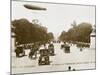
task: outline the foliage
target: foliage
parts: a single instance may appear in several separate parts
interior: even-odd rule
[[[53,39],[53,33],[47,33],[47,28],[35,23],[34,24],[30,22],[26,19],[18,19],[20,20],[16,20],[12,21],[12,26],[10,27],[14,27],[12,29],[12,33],[13,31],[16,35],[16,40],[18,43],[19,44],[32,43],[41,41],[40,42],[46,41],[44,42],[47,42],[49,40]]]
[[[80,23],[82,24],[74,25],[73,24],[73,28],[71,28],[66,32],[67,31],[63,31],[59,37],[59,38],[61,41],[65,41],[70,42],[70,41],[79,42],[86,42],[86,43],[90,42],[90,34],[92,31],[92,25],[88,23]]]

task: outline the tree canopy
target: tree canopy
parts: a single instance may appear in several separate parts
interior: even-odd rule
[[[86,22],[82,23],[81,23],[77,25],[72,25],[74,26],[67,31],[68,32],[64,31],[63,31],[59,37],[60,40],[62,41],[71,42],[69,41],[83,42],[89,43],[90,41],[90,34],[92,31],[92,25],[88,23],[84,23]]]
[[[47,32],[47,28],[38,24],[29,22],[27,19],[22,18],[22,19],[17,20],[13,20],[12,22],[12,26],[10,26],[14,28],[10,29],[13,31],[11,32],[14,32],[16,36],[16,40],[18,43],[19,44],[32,43],[41,41],[41,42],[45,41],[46,42],[49,40],[53,39],[53,33],[49,33]]]

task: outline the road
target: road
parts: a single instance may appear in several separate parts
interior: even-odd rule
[[[50,65],[46,65],[40,66],[38,64],[38,57],[36,60],[32,60],[28,58],[28,56],[23,57],[21,58],[17,58],[15,57],[15,53],[12,52],[12,74],[19,73],[29,73],[44,72],[59,71],[68,71],[68,67],[70,66],[72,71],[73,69],[76,70],[92,69],[95,69],[95,50],[93,49],[88,48],[84,48],[83,51],[79,51],[81,50],[74,45],[70,47],[71,52],[69,53],[64,53],[64,50],[62,49],[60,49],[61,44],[60,43],[56,43],[54,44],[55,52],[55,56],[50,56],[50,63],[51,61]],[[29,51],[28,49],[26,52],[26,55],[28,55]]]

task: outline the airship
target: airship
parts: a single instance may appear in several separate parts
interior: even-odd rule
[[[41,7],[34,5],[24,4],[23,6],[28,9],[35,10],[46,10],[46,8]]]

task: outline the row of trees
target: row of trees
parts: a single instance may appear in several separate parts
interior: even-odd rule
[[[74,23],[70,25],[72,25],[72,29],[71,27],[67,32],[65,31],[63,31],[59,37],[60,40],[62,41],[71,42],[69,41],[76,42],[82,42],[89,43],[90,41],[90,35],[92,31],[92,25],[88,23],[81,23],[77,25],[76,22],[72,22]]]
[[[12,29],[11,28],[12,32],[14,32],[16,36],[15,35],[16,39],[16,42],[18,42],[18,44],[32,43],[37,42],[46,42],[53,39],[54,38],[53,33],[49,32],[48,34],[47,29],[47,28],[38,24],[39,23],[32,23],[30,22],[26,19],[21,19],[17,20],[13,20],[12,23],[12,27],[11,25]]]

